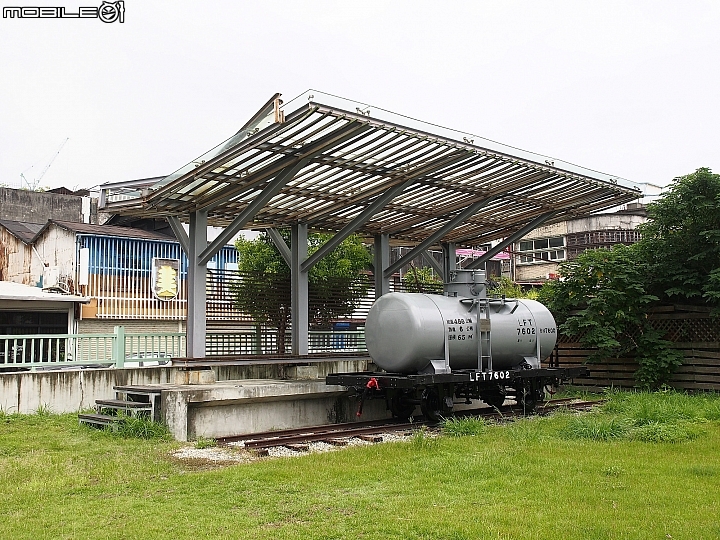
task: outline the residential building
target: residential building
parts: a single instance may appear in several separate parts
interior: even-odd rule
[[[642,204],[635,203],[627,205],[625,209],[613,213],[599,214],[539,227],[514,244],[513,251],[514,280],[522,284],[535,285],[557,277],[560,263],[573,259],[587,249],[608,248],[616,244],[628,245],[637,242],[640,238],[637,226],[647,221],[645,210]]]

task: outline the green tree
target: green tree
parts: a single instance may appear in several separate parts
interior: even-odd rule
[[[663,300],[680,303],[689,303],[710,306],[717,309],[720,302],[720,174],[715,174],[708,168],[700,168],[693,173],[675,179],[667,194],[647,208],[649,221],[640,228],[642,235],[641,247],[649,265],[648,271],[652,274],[651,291]]]
[[[538,291],[535,289],[525,290],[518,284],[514,282],[509,278],[505,276],[497,276],[495,277],[491,277],[488,292],[489,296],[499,297],[504,296],[507,298],[518,298],[537,299],[538,295]]]
[[[676,368],[682,361],[682,354],[669,348],[670,343],[662,339],[662,335],[650,325],[647,315],[647,308],[659,298],[647,292],[651,282],[648,262],[644,257],[644,250],[637,244],[632,246],[617,245],[610,249],[587,250],[575,259],[562,264],[559,270],[564,279],[547,282],[540,291],[540,299],[556,316],[561,331],[567,335],[578,336],[585,346],[598,349],[588,361],[600,361],[611,357],[634,356],[640,367],[635,375],[638,385],[652,389],[667,382]]]
[[[263,233],[255,240],[237,239],[236,246],[238,252],[240,280],[231,289],[238,309],[252,316],[256,323],[269,325],[278,328],[278,352],[285,353],[284,341],[290,318],[291,291],[290,286],[291,274],[290,269],[267,234]],[[358,278],[370,262],[370,254],[358,236],[352,235],[344,240],[337,248],[317,263],[309,272],[309,319],[312,326],[318,328],[329,328],[332,319],[352,313],[361,299],[367,295],[370,286]],[[310,233],[308,237],[308,253],[312,254],[330,238],[328,234]],[[290,234],[286,230],[282,234],[286,242],[290,245]]]
[[[408,292],[415,293],[433,293],[442,292],[442,281],[431,267],[426,266],[418,268],[411,264],[409,271],[402,276],[402,281],[404,285],[404,289]]]

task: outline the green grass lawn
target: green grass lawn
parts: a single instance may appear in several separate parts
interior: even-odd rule
[[[505,426],[489,426],[481,422],[452,423],[444,436],[434,438],[421,434],[408,443],[390,443],[204,470],[170,458],[178,442],[126,438],[77,426],[76,415],[0,415],[0,539],[239,538],[553,539],[668,538],[683,539],[720,538],[720,397],[672,394],[615,394],[602,410],[580,416],[568,413],[519,421]]]

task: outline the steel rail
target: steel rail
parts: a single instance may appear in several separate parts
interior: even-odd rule
[[[400,431],[412,431],[425,427],[438,425],[419,417],[418,421],[408,422],[403,422],[399,420],[387,419],[373,421],[323,425],[318,426],[225,437],[217,439],[218,445],[227,445],[240,442],[248,449],[268,448],[313,442],[356,437],[362,435],[389,433]],[[483,408],[457,412],[454,417],[469,417],[473,416],[505,422],[526,416],[521,406],[515,405],[496,409]],[[542,416],[564,407],[576,410],[586,410],[604,402],[605,400],[574,402],[574,398],[566,398],[545,402],[544,406],[539,406],[532,414]]]

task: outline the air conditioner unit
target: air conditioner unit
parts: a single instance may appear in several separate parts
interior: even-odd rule
[[[45,290],[61,292],[66,293],[70,292],[67,281],[67,276],[62,275],[58,266],[49,266],[44,268],[43,277],[43,284],[42,289]]]
[[[43,289],[52,289],[57,288],[59,284],[60,272],[59,267],[55,266],[48,266],[44,268],[43,275]]]

